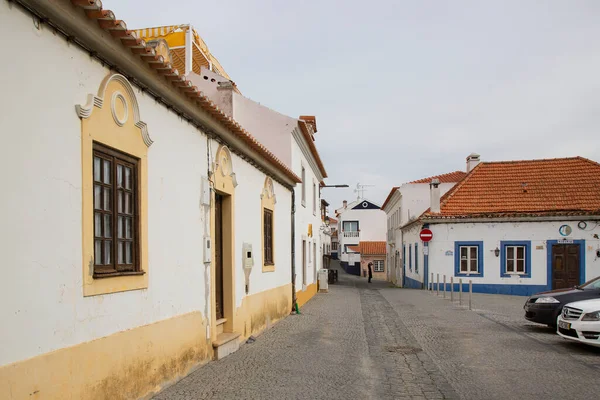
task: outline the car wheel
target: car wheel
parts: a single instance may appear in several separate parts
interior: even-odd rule
[[[555,330],[557,329],[557,325],[555,324],[547,324],[548,327],[553,329]]]

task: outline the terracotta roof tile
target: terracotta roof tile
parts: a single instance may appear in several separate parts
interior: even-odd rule
[[[348,245],[347,248],[352,251],[355,252],[360,253],[360,246],[358,245]]]
[[[414,184],[417,183],[431,183],[432,180],[437,178],[441,183],[455,183],[461,181],[468,173],[461,171],[455,171],[453,172],[421,179],[414,181],[408,183]]]
[[[478,165],[459,183],[441,198],[441,213],[435,215],[428,210],[422,215],[426,218],[453,218],[567,215],[600,215],[600,164],[582,157],[570,158],[496,162],[483,162]]]
[[[360,241],[359,243],[360,251],[361,255],[381,255],[386,254],[386,241]]]
[[[284,173],[288,178],[297,183],[303,182],[298,176],[236,121],[226,114],[175,68],[142,39],[132,30],[128,30],[125,22],[117,19],[112,11],[103,9],[101,0],[71,0],[72,4],[85,10],[87,18],[97,21],[99,28],[109,33],[114,37],[119,39],[124,47],[129,48],[132,53],[140,56],[141,60],[157,72],[157,79],[164,78],[180,91],[181,95],[187,97],[201,108],[226,127],[250,147],[256,151],[272,165]],[[319,167],[323,167],[320,158],[318,158]],[[310,150],[313,150],[314,142]]]

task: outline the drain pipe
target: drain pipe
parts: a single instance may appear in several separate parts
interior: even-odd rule
[[[296,212],[295,203],[295,191],[293,187],[290,188],[291,194],[291,256],[291,272],[292,294],[292,308],[291,312],[296,311],[296,313],[300,313],[299,312],[296,295],[295,284],[295,221],[295,210]]]

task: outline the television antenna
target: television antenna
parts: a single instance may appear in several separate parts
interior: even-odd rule
[[[364,198],[364,193],[367,187],[373,187],[376,185],[363,184],[357,183],[356,188],[355,190],[354,188],[354,192],[357,193],[357,200]]]

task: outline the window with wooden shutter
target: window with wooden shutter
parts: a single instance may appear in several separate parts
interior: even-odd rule
[[[264,261],[265,265],[274,265],[273,256],[273,211],[266,209],[263,209],[264,215],[263,222],[264,220]]]
[[[137,203],[138,195],[138,184],[137,179],[138,159],[99,144],[93,143],[94,216],[94,278],[140,273],[139,262],[138,207]]]

